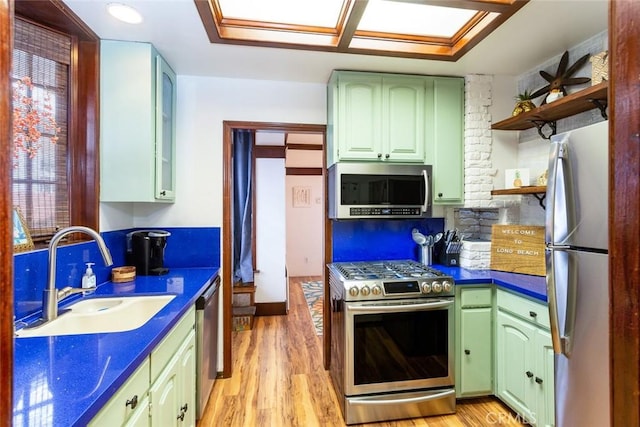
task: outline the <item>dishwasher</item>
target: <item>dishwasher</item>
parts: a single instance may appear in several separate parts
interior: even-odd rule
[[[196,409],[197,419],[201,419],[215,381],[217,374],[218,338],[219,298],[219,292],[220,278],[218,275],[213,282],[196,301],[196,347],[197,351],[196,368]]]

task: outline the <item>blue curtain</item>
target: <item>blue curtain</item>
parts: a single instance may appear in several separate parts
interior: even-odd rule
[[[254,132],[250,130],[234,130],[233,141],[233,173],[234,177],[233,186],[234,190],[233,209],[233,256],[234,260],[233,267],[233,277],[234,283],[242,282],[244,283],[253,282],[252,237],[252,199],[251,195],[252,177],[252,150],[254,139]]]

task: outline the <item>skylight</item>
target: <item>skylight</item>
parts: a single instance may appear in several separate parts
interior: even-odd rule
[[[303,1],[299,0],[218,0],[222,14],[225,19],[235,19],[239,20],[309,26],[332,28],[337,26],[340,13],[344,0]]]
[[[210,41],[214,43],[227,43],[259,46],[394,56],[455,61],[525,5],[530,0],[321,0],[194,0]]]
[[[385,0],[369,2],[358,26],[357,30],[411,35],[441,37],[452,37],[473,18],[478,11],[473,10],[434,6],[412,3],[405,3]]]

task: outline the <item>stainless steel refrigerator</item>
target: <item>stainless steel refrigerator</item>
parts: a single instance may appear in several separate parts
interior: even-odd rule
[[[557,427],[610,426],[609,371],[608,206],[608,122],[605,121],[551,137],[546,203],[546,275],[552,339],[555,353],[555,418]]]

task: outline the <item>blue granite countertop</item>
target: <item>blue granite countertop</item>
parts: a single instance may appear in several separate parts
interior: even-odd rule
[[[546,280],[544,276],[537,276],[513,273],[491,270],[473,270],[457,267],[450,267],[442,265],[433,265],[432,267],[444,273],[453,277],[456,285],[467,285],[492,283],[502,287],[533,298],[543,302],[547,302]]]
[[[193,304],[219,272],[217,268],[177,268],[162,276],[139,276],[132,282],[117,284],[109,282],[99,285],[94,295],[103,296],[107,295],[176,294],[175,298],[142,327],[127,332],[27,338],[16,338],[14,350],[14,394],[13,425],[17,427],[24,426],[63,426],[86,425],[151,352],[154,348]]]

